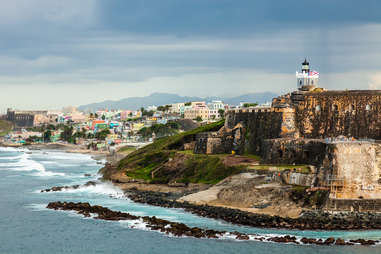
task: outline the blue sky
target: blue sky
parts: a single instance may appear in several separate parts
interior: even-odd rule
[[[0,86],[3,91],[0,95],[0,112],[9,107],[58,109],[67,105],[78,105],[105,100],[148,95],[153,92],[169,92],[184,95],[207,96],[232,96],[250,92],[270,91],[280,93],[292,91],[296,87],[295,72],[306,56],[321,75],[320,85],[328,89],[381,89],[381,2],[374,0],[361,1],[349,0],[289,1],[223,0],[140,0],[136,1],[120,0],[15,0],[1,1],[0,18]]]

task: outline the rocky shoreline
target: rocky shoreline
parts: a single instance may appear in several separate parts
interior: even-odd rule
[[[95,219],[115,221],[125,220],[130,221],[139,221],[145,224],[146,228],[177,237],[213,238],[215,239],[219,238],[222,239],[227,238],[239,240],[248,240],[274,242],[283,243],[306,244],[329,245],[352,245],[356,244],[367,245],[374,245],[380,242],[379,241],[359,239],[355,240],[345,241],[339,238],[338,239],[330,238],[323,240],[322,239],[306,238],[297,239],[296,237],[287,235],[283,236],[269,237],[251,234],[245,234],[237,232],[233,232],[219,231],[207,229],[203,229],[196,227],[189,227],[184,224],[161,219],[155,217],[141,216],[137,216],[118,211],[114,211],[104,207],[95,205],[91,206],[89,203],[57,202],[52,202],[47,205],[47,209],[70,211],[74,211],[86,217],[96,215]]]
[[[262,214],[257,214],[229,208],[204,205],[197,205],[186,202],[179,202],[175,200],[177,195],[173,196],[169,193],[161,193],[146,191],[130,190],[125,193],[129,198],[135,202],[168,208],[181,208],[188,212],[201,216],[226,221],[235,224],[255,227],[268,228],[279,228],[305,230],[358,230],[381,229],[381,214],[365,213],[338,213],[334,214],[323,212],[318,212],[306,211],[298,218],[286,218],[278,216],[273,216]]]
[[[247,226],[263,228],[291,229],[304,230],[360,230],[381,229],[381,214],[367,213],[329,213],[321,211],[305,211],[299,218],[292,218],[253,213],[231,208],[205,205],[198,205],[186,202],[175,201],[183,195],[179,193],[166,193],[150,191],[142,191],[133,188],[125,191],[125,195],[134,202],[167,208],[180,208],[188,212],[204,217],[225,221],[233,224]],[[62,191],[70,189],[77,189],[81,187],[94,186],[100,182],[90,181],[83,185],[65,186],[57,186],[40,191],[47,192]]]

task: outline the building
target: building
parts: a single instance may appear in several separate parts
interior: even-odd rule
[[[229,110],[226,114],[225,126],[217,132],[199,135],[195,147],[210,148],[207,152],[212,153],[234,151],[239,154],[247,153],[260,155],[263,162],[270,164],[311,165],[314,169],[310,174],[311,179],[316,179],[311,183],[311,187],[321,187],[330,190],[329,200],[326,208],[332,210],[367,211],[376,211],[381,204],[381,90],[359,90],[331,91],[318,87],[319,73],[311,70],[306,59],[302,64],[302,70],[296,74],[297,90],[273,99],[271,107],[257,107]],[[206,149],[199,149],[201,153]]]
[[[208,103],[208,108],[212,110],[217,110],[217,111],[221,109],[223,110],[225,109],[225,105],[222,101],[218,100],[213,100],[212,102]]]
[[[185,110],[184,115],[184,119],[195,119],[199,117],[200,117],[204,120],[210,119],[209,118],[209,108],[205,107],[195,107],[197,108],[193,108]]]
[[[171,104],[171,106],[169,110],[169,113],[172,113],[181,114],[181,110],[185,105],[185,103],[174,103],[176,104]]]
[[[24,111],[14,110],[10,108],[7,111],[6,120],[11,122],[17,127],[31,127],[45,123],[49,122],[48,113],[48,111]]]

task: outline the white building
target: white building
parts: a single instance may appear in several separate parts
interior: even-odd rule
[[[212,102],[208,103],[208,108],[211,110],[217,110],[217,111],[221,109],[225,110],[223,109],[225,109],[225,105],[222,101],[218,100],[213,100]]]
[[[150,106],[148,106],[146,110],[149,111],[156,111],[157,109],[158,108],[154,105]]]
[[[186,103],[174,103],[176,104],[171,104],[171,108],[169,110],[170,113],[174,113],[181,114],[181,109],[185,106],[184,104]]]

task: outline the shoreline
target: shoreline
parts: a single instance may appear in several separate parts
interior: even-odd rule
[[[344,218],[348,215],[341,214],[337,217],[329,218],[333,214],[307,212],[305,217],[296,219],[294,218],[285,218],[281,217],[249,212],[222,206],[198,205],[184,201],[180,202],[175,200],[184,195],[194,191],[180,187],[171,187],[166,184],[168,192],[148,191],[142,191],[135,187],[122,189],[126,196],[134,202],[167,208],[180,208],[186,211],[197,215],[203,217],[221,220],[237,225],[248,226],[260,228],[288,229],[293,230],[344,230],[361,230],[381,229],[381,215],[369,214],[365,221],[371,222],[364,224],[364,220],[348,220]],[[106,152],[93,152],[77,149],[75,153],[91,154],[96,156],[99,155],[98,160],[102,159],[106,159],[109,164]],[[54,148],[50,145],[46,146],[34,146],[31,150],[54,150],[72,153],[71,149]],[[305,238],[303,243],[310,244],[325,244],[317,239],[309,238]],[[358,239],[360,244],[367,245],[373,245],[379,241],[369,242],[369,243],[362,239]],[[287,242],[282,238],[272,239],[276,242]],[[136,183],[146,187],[151,188],[153,184],[148,184]],[[110,182],[120,189],[120,183]],[[206,188],[206,186],[194,186],[195,189]],[[338,223],[332,225],[332,219]],[[349,246],[354,243],[348,242]],[[93,157],[94,161],[98,158]],[[173,190],[179,190],[174,193]],[[341,241],[339,239],[339,246]],[[66,188],[71,186],[65,186]]]
[[[105,177],[105,173],[108,174],[107,169],[112,170],[113,167],[107,165],[98,172],[103,176],[101,180],[108,180],[123,191],[128,198],[135,202],[140,203],[167,208],[181,208],[188,212],[204,217],[225,221],[232,224],[262,228],[286,229],[299,230],[322,230],[329,231],[338,230],[342,231],[351,230],[374,230],[381,229],[381,213],[337,212],[330,213],[319,209],[315,211],[307,209],[302,210],[301,216],[295,217],[285,217],[263,213],[249,211],[235,207],[231,207],[224,205],[198,203],[181,200],[182,197],[208,189],[212,185],[194,184],[187,186],[173,186],[166,184],[151,184],[138,181],[125,182],[121,182]]]
[[[169,221],[155,217],[133,215],[125,212],[115,211],[105,207],[97,205],[91,205],[87,203],[62,202],[58,201],[56,202],[50,202],[46,208],[56,210],[73,211],[86,217],[91,217],[95,219],[114,221],[129,221],[131,229],[132,228],[139,224],[143,224],[144,228],[154,231],[157,231],[175,237],[189,237],[209,239],[233,239],[243,241],[255,241],[268,242],[287,243],[311,245],[325,245],[329,246],[336,245],[352,245],[373,246],[381,242],[378,240],[367,240],[363,239],[349,240],[345,240],[338,238],[329,237],[324,239],[316,238],[297,237],[288,235],[271,236],[256,234],[249,234],[237,232],[221,231],[210,229],[204,229],[197,227],[190,227],[182,223]]]
[[[248,226],[262,228],[286,229],[297,230],[320,230],[329,231],[338,230],[342,231],[353,230],[376,230],[381,229],[381,214],[355,213],[341,213],[333,214],[325,212],[318,212],[306,211],[298,218],[294,218],[275,216],[257,213],[248,212],[237,209],[219,206],[201,205],[185,202],[179,202],[170,198],[172,194],[164,193],[160,193],[149,191],[142,191],[131,189],[125,192],[126,196],[135,202],[168,208],[181,208],[188,212],[204,217],[225,221],[237,225]]]

